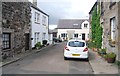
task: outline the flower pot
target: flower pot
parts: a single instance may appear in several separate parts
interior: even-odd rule
[[[115,58],[107,58],[107,62],[110,63],[114,63],[115,62]]]

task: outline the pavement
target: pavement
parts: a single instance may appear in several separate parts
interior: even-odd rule
[[[91,50],[90,51],[89,50],[90,54],[89,62],[91,66],[94,73],[95,74],[118,74],[118,66],[113,63],[107,63],[107,61],[103,58],[97,54],[98,53]],[[37,53],[44,49],[54,46],[55,44],[51,45],[41,48],[43,49],[29,51],[24,53],[22,53],[12,58],[9,58],[5,60],[2,62],[0,62],[0,67],[4,66],[17,61],[23,59],[28,56],[32,54]]]
[[[94,72],[94,74],[118,74],[118,67],[119,66],[115,65],[115,63],[107,63],[107,61],[99,55],[98,54],[97,52],[93,51],[90,49],[89,53],[90,51],[90,57],[89,62]]]

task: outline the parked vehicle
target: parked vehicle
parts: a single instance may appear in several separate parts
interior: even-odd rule
[[[88,58],[88,49],[85,41],[84,40],[76,39],[71,39],[73,40],[69,40],[66,45],[64,49],[64,58],[65,60],[69,58],[77,58],[84,59],[88,60],[89,56]]]
[[[62,42],[62,40],[57,38],[53,38],[53,41],[56,42]]]

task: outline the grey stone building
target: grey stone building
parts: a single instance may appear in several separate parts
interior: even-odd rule
[[[30,50],[31,48],[30,35],[31,37],[30,30],[31,32],[30,24],[31,12],[29,2],[2,2],[2,52],[3,57],[7,55],[8,56],[12,56],[22,52],[25,52],[26,50]]]
[[[118,27],[120,26],[119,23],[120,20],[118,15],[119,15],[120,12],[117,10],[119,10],[119,6],[120,6],[119,2],[100,2],[101,10],[101,25],[102,25],[104,29],[103,30],[103,46],[105,49],[106,47],[109,53],[110,51],[116,53],[118,55],[118,51],[119,53],[118,48],[119,42],[120,40],[118,39],[120,35],[118,35],[118,33],[120,29]],[[117,57],[118,60],[118,56]]]
[[[120,46],[119,48],[120,44],[120,13],[119,15],[120,11],[120,2],[118,2],[110,1],[106,2],[102,0],[97,0],[97,1],[93,7],[96,6],[100,6],[101,14],[100,21],[101,25],[103,28],[103,37],[102,48],[106,48],[107,50],[107,52],[113,52],[117,54],[117,61],[118,59],[118,55],[120,51]],[[92,14],[92,10],[93,12],[92,8],[89,14],[90,14],[90,21],[91,23]]]
[[[2,49],[2,2],[0,2],[0,50],[3,50]],[[2,52],[0,51],[0,62],[1,60],[2,57],[1,56]]]

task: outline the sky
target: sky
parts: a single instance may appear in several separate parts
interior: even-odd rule
[[[89,16],[89,12],[94,4],[96,0],[37,0],[38,4],[37,2],[38,9],[39,8],[43,11],[49,15],[49,21],[50,27],[51,29],[56,27],[57,23],[58,25],[58,20],[61,19],[85,19],[87,18],[88,20]]]

